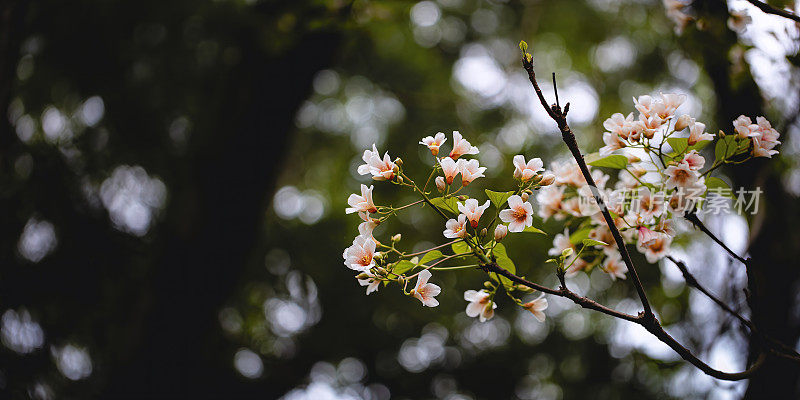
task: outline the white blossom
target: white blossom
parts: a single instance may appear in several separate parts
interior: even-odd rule
[[[423,305],[429,307],[435,307],[439,305],[439,302],[434,297],[441,293],[441,288],[437,285],[428,282],[428,281],[432,275],[428,270],[424,270],[419,273],[415,287],[412,291],[413,296],[422,302]]]
[[[374,180],[382,181],[383,180],[392,180],[394,177],[394,170],[396,166],[387,152],[385,153],[383,158],[381,159],[376,147],[374,143],[371,150],[365,150],[362,159],[365,163],[358,167],[357,172],[362,175],[372,174]]]
[[[502,210],[499,215],[500,219],[504,222],[509,223],[508,228],[510,232],[522,232],[527,227],[532,226],[532,218],[533,210],[531,204],[527,202],[523,202],[520,196],[516,195],[511,195],[508,200],[509,209]]]
[[[497,307],[496,303],[491,300],[491,293],[484,291],[467,290],[464,294],[464,299],[469,302],[466,308],[466,314],[470,317],[479,317],[480,323],[490,319],[494,316],[494,311]]]
[[[458,210],[465,215],[470,222],[473,227],[477,227],[479,223],[479,220],[484,212],[490,205],[490,201],[488,199],[483,205],[479,205],[479,202],[475,199],[468,199],[463,203],[458,203]]]
[[[458,160],[461,164],[459,169],[462,177],[462,185],[466,186],[474,180],[481,177],[485,176],[483,173],[486,171],[487,167],[480,167],[478,160],[473,159],[468,161],[464,160]]]
[[[625,263],[621,259],[619,253],[616,253],[607,257],[603,264],[603,270],[609,274],[609,275],[613,282],[617,279],[626,279],[626,273],[628,269]]]
[[[461,214],[455,219],[450,219],[445,223],[446,228],[443,233],[446,238],[462,238],[466,237],[467,233],[466,228],[466,221],[467,215]]]
[[[372,237],[362,235],[358,235],[354,240],[351,246],[344,250],[343,255],[344,263],[348,268],[359,271],[367,271],[375,265],[374,256],[375,254],[376,244]]]
[[[419,144],[427,146],[431,152],[433,156],[438,156],[440,146],[447,140],[444,133],[439,132],[434,136],[428,136],[423,138],[419,143]]]
[[[372,194],[374,188],[372,185],[368,187],[361,183],[361,195],[351,194],[348,199],[348,203],[351,207],[345,209],[347,214],[355,212],[365,212],[374,213],[378,211],[373,201]]]
[[[519,179],[523,181],[527,181],[534,177],[537,173],[544,170],[542,160],[539,158],[533,158],[526,163],[523,155],[516,155],[513,159],[513,165],[515,166],[515,170],[513,174],[514,178]]]
[[[546,317],[543,311],[548,308],[548,304],[547,299],[544,298],[544,294],[541,294],[539,297],[533,300],[522,305],[523,308],[532,313],[535,318],[540,322],[544,322]]]
[[[461,156],[466,154],[471,155],[478,154],[479,150],[477,147],[473,146],[465,139],[463,139],[459,131],[453,131],[453,148],[448,156],[453,159],[457,159]]]

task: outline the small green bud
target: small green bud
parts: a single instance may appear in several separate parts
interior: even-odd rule
[[[462,202],[467,200],[468,198],[469,197],[464,195],[460,195],[456,198],[458,198],[458,200],[462,201]]]
[[[399,233],[391,237],[392,242],[398,242],[402,239],[402,235]]]
[[[534,289],[524,285],[516,285],[515,288],[520,291],[526,293],[530,293],[534,291]]]

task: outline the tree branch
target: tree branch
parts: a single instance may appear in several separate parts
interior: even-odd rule
[[[491,263],[480,266],[486,272],[493,272],[503,276],[514,282],[545,293],[566,298],[570,300],[584,308],[590,309],[618,318],[628,321],[638,323],[639,317],[614,310],[602,305],[591,299],[579,295],[571,291],[563,284],[559,289],[554,289],[523,279],[499,266],[495,263]]]
[[[677,260],[669,254],[666,258],[673,262],[681,272],[688,286],[696,289],[702,293],[723,309],[743,323],[746,326],[752,330],[754,329],[753,323],[734,310],[711,292],[700,284],[693,275],[689,272],[687,267],[684,262]]]
[[[756,328],[752,322],[734,310],[711,292],[700,284],[694,276],[689,272],[687,267],[684,262],[677,260],[673,257],[668,255],[666,258],[675,264],[681,272],[688,286],[696,289],[702,293],[724,310],[739,320],[757,337],[761,340],[764,346],[770,350],[772,354],[798,362],[800,362],[800,354],[792,348],[774,338],[769,337],[763,334]]]
[[[494,263],[482,264],[480,268],[488,273],[493,272],[503,276],[514,282],[545,293],[569,299],[584,308],[595,310],[604,314],[638,324],[671,348],[684,359],[705,373],[718,379],[733,381],[745,379],[761,367],[766,357],[764,353],[760,353],[758,359],[748,368],[742,372],[730,373],[716,370],[701,360],[666,332],[655,317],[647,318],[643,315],[635,316],[614,310],[600,304],[595,301],[577,294],[562,286],[558,289],[554,289],[523,279]]]
[[[631,278],[644,309],[638,316],[634,317],[630,315],[612,310],[587,298],[579,296],[569,291],[564,285],[559,289],[550,289],[520,278],[495,264],[491,263],[482,267],[486,271],[496,272],[518,283],[543,292],[568,298],[585,308],[589,308],[615,317],[639,324],[656,337],[671,348],[684,359],[708,375],[723,380],[729,380],[733,381],[746,379],[762,366],[766,357],[764,352],[759,352],[757,359],[751,366],[742,372],[730,373],[716,370],[701,360],[664,330],[653,313],[642,284],[639,278],[622,237],[601,196],[584,160],[576,141],[575,137],[566,120],[566,116],[569,110],[569,102],[565,105],[563,112],[559,104],[549,105],[542,92],[535,77],[532,61],[523,54],[523,65],[527,72],[538,98],[550,117],[557,123],[563,139],[576,161],[595,199],[614,238],[621,255],[628,268]]]
[[[800,23],[800,16],[786,10],[777,8],[763,2],[756,0],[746,0],[750,3],[765,13],[770,14],[777,15],[782,17],[787,18]]]
[[[570,150],[591,190],[609,228],[625,263],[630,273],[633,282],[644,309],[644,317],[655,319],[645,292],[621,235],[615,223],[602,199],[589,170],[578,147],[575,137],[568,124],[566,118],[569,108],[569,103],[566,104],[563,112],[558,104],[549,106],[537,82],[532,62],[523,57],[523,65],[542,105],[547,111],[549,115],[557,124],[562,134],[562,138]]]
[[[691,212],[684,213],[684,218],[689,221],[697,228],[708,236],[725,250],[729,253],[730,256],[742,263],[746,266],[749,266],[750,260],[749,258],[746,259],[738,255],[734,252],[723,242],[705,226],[703,222],[699,219],[695,213]]]

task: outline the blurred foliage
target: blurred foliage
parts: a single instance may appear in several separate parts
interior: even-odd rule
[[[434,275],[443,292],[437,309],[424,308],[390,285],[367,297],[339,258],[356,233],[357,217],[344,215],[347,196],[366,180],[354,173],[364,149],[373,145],[403,160],[410,176],[423,179],[433,158],[417,141],[424,136],[457,130],[481,150],[479,157],[489,176],[470,185],[468,193],[482,197],[483,188],[513,187],[511,156],[541,157],[547,165],[568,155],[553,125],[537,105],[519,61],[518,40],[528,41],[541,77],[556,71],[561,101],[572,101],[571,121],[586,152],[600,146],[603,120],[615,112],[632,112],[631,97],[663,90],[689,93],[691,114],[708,123],[710,132],[729,128],[719,114],[719,84],[704,69],[709,57],[702,31],[690,30],[678,39],[660,1],[480,1],[476,0],[400,1],[150,1],[133,3],[86,0],[78,2],[28,2],[8,113],[11,127],[3,142],[0,299],[4,330],[0,361],[0,389],[20,398],[79,398],[165,391],[205,397],[312,398],[522,398],[705,398],[714,391],[741,395],[743,384],[719,386],[613,319],[552,298],[544,325],[502,299],[495,318],[483,325],[466,317],[461,292],[482,285],[482,272]],[[702,318],[688,311],[689,290],[658,268],[637,257],[643,279],[661,320],[697,349],[710,350],[716,337],[736,330],[727,318],[708,308]],[[542,227],[549,235],[510,235],[505,243],[521,274],[544,284],[556,284],[551,265],[543,264],[553,236],[564,228],[551,221]],[[440,222],[428,209],[414,207],[376,230],[376,237],[402,232],[404,249],[420,250],[442,242]],[[630,286],[595,270],[569,283],[600,302],[634,313],[638,306]],[[384,204],[403,205],[413,200],[409,193],[378,183],[374,198]],[[12,346],[21,336],[36,339],[34,326],[40,326],[44,337],[28,352]],[[734,59],[740,73],[729,79],[754,85],[744,58]],[[67,344],[73,344],[92,360],[89,374],[83,357],[64,357]],[[7,335],[7,318],[32,330]],[[725,349],[746,353],[741,339]],[[553,85],[543,81],[544,90],[550,97]],[[24,325],[23,310],[34,321]],[[711,256],[700,259],[725,264]]]

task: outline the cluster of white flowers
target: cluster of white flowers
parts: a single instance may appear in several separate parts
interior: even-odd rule
[[[366,286],[367,294],[377,291],[381,286],[394,282],[400,284],[404,293],[417,299],[425,306],[434,307],[439,304],[435,297],[441,293],[441,287],[429,282],[434,270],[453,270],[468,268],[508,259],[501,241],[511,232],[522,232],[533,226],[533,207],[528,201],[533,191],[552,184],[557,180],[554,174],[544,172],[542,159],[534,158],[527,161],[523,155],[513,157],[513,177],[517,183],[516,190],[505,192],[485,191],[490,198],[482,202],[459,193],[472,182],[484,176],[486,168],[480,166],[478,160],[463,158],[480,152],[456,130],[452,134],[452,149],[445,157],[439,157],[441,147],[448,139],[443,132],[422,138],[419,143],[427,147],[436,159],[427,182],[422,188],[404,173],[402,159],[392,159],[387,152],[381,157],[375,145],[363,153],[364,164],[358,167],[359,174],[372,176],[374,180],[388,182],[412,190],[421,197],[420,201],[402,207],[380,206],[373,201],[373,187],[361,183],[360,193],[351,194],[347,200],[346,214],[357,213],[363,222],[359,226],[359,234],[343,253],[344,263],[347,267],[358,272],[356,278],[361,286]],[[397,246],[402,237],[399,233],[391,237],[391,244],[383,244],[373,236],[374,228],[401,210],[421,203],[436,209],[440,216],[445,216],[443,236],[452,241],[423,252],[411,253],[400,251]],[[483,321],[491,319],[497,306],[493,299],[500,286],[517,305],[531,312],[539,321],[543,321],[548,301],[541,296],[525,303],[514,292],[530,293],[530,289],[502,281],[495,276],[486,281],[481,291],[467,290],[463,297],[468,301],[467,314]],[[474,264],[436,267],[447,260],[461,264],[470,260]],[[448,256],[437,250],[449,246],[454,253]],[[493,218],[482,218],[494,204]],[[417,282],[409,291],[408,282],[416,276]],[[435,188],[427,188],[432,178]],[[432,197],[434,191],[438,192],[439,197]],[[460,183],[456,183],[457,176],[461,176]],[[487,235],[491,228],[493,235]]]
[[[779,135],[765,118],[759,116],[755,125],[747,116],[741,116],[733,122],[735,134],[729,135],[720,132],[713,163],[704,172],[707,162],[699,151],[718,136],[705,132],[706,125],[687,115],[676,116],[676,111],[685,100],[685,95],[660,94],[656,97],[642,96],[633,99],[639,114],[637,119],[631,112],[627,117],[620,113],[614,114],[603,123],[607,131],[602,135],[605,145],[588,165],[621,169],[614,187],[606,187],[611,177],[598,169],[590,170],[600,195],[604,200],[625,242],[634,244],[652,264],[668,254],[675,232],[672,226],[673,217],[697,210],[709,190],[708,174],[720,165],[743,162],[753,157],[770,157],[776,153]],[[627,268],[621,259],[612,235],[577,164],[573,161],[553,164],[552,169],[556,175],[556,185],[542,189],[537,196],[540,218],[573,219],[568,225],[579,227],[572,232],[568,229],[555,236],[549,255],[565,255],[568,276],[598,265],[614,279],[624,279]],[[586,237],[605,243],[583,252],[575,246]],[[636,152],[647,159],[642,160]]]
[[[480,152],[456,130],[452,134],[452,148],[446,156],[438,156],[448,139],[441,131],[418,142],[429,149],[435,160],[424,185],[419,185],[405,174],[402,159],[392,159],[387,152],[381,157],[375,145],[363,153],[364,164],[358,167],[359,174],[413,191],[421,200],[399,207],[377,205],[373,198],[374,187],[361,184],[360,192],[349,195],[345,212],[360,216],[359,234],[343,253],[344,265],[358,272],[356,278],[369,294],[388,284],[398,283],[406,295],[414,297],[427,307],[435,307],[442,288],[430,282],[432,271],[475,269],[492,265],[514,267],[502,242],[509,233],[529,232],[544,233],[533,226],[534,208],[529,201],[534,193],[539,206],[538,215],[543,219],[569,220],[563,232],[556,234],[549,252],[560,276],[570,276],[597,266],[607,273],[611,280],[625,279],[628,271],[595,197],[600,196],[607,207],[624,244],[633,244],[653,264],[668,254],[675,234],[673,219],[698,210],[712,186],[719,188],[725,182],[708,174],[724,164],[738,164],[755,157],[772,157],[780,135],[764,117],[757,117],[755,122],[743,115],[733,121],[733,133],[713,135],[706,132],[706,125],[687,115],[675,114],[686,99],[685,95],[660,93],[656,96],[643,95],[632,100],[639,115],[615,113],[604,122],[603,147],[586,159],[595,188],[590,188],[578,164],[573,160],[553,163],[548,173],[541,159],[516,155],[511,162],[517,189],[505,192],[486,190],[487,200],[472,198],[461,192],[487,171],[477,160],[465,157]],[[373,236],[374,228],[404,209],[416,205],[432,208],[443,220],[443,236],[451,241],[420,252],[411,253],[398,249],[402,237],[398,232],[383,244]],[[497,308],[495,297],[501,287],[508,297],[542,321],[548,301],[542,297],[525,302],[516,295],[533,292],[530,288],[491,274],[481,290],[466,290],[467,315],[484,321],[492,318]],[[713,164],[707,161],[700,151],[716,139]],[[599,168],[612,168],[620,170],[615,181]]]
[[[751,118],[741,115],[733,122],[735,134],[742,139],[751,139],[753,144],[753,156],[758,157],[765,157],[770,158],[779,152],[773,148],[781,143],[778,139],[780,135],[771,125],[769,121],[763,117],[756,117],[756,124],[753,124]]]

